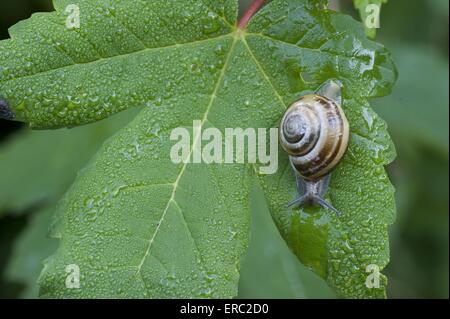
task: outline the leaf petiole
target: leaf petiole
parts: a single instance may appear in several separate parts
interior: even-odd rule
[[[259,11],[260,8],[264,5],[265,1],[266,0],[255,0],[250,6],[244,14],[240,20],[238,24],[238,28],[240,29],[244,29],[247,27],[248,23],[255,13]]]

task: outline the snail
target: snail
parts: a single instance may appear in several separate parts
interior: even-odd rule
[[[280,143],[289,156],[290,163],[295,173],[299,197],[288,203],[287,207],[319,206],[326,207],[339,215],[342,214],[323,198],[328,188],[331,173],[346,153],[349,139],[349,124],[341,107],[341,86],[333,81],[328,81],[313,94],[305,95],[295,102],[287,109],[282,118],[279,129]]]

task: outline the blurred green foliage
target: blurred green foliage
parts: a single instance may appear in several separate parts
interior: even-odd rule
[[[409,46],[397,45],[392,48],[400,73],[396,89],[390,97],[374,101],[375,109],[389,123],[396,123],[390,125],[392,136],[397,147],[398,155],[397,161],[390,167],[390,174],[397,189],[397,201],[398,213],[397,221],[391,232],[392,254],[389,270],[392,279],[391,292],[394,297],[448,297],[448,255],[449,251],[448,224],[448,180],[449,176],[448,165],[448,118],[449,114],[448,103],[448,62],[434,50],[429,48],[416,47],[412,50]]]
[[[377,40],[387,46],[393,54],[399,71],[398,83],[390,96],[372,101],[374,108],[387,122],[398,153],[397,160],[388,168],[397,192],[398,218],[391,230],[391,262],[387,269],[389,280],[389,296],[393,298],[449,298],[449,167],[449,135],[448,0],[404,0],[391,0],[382,8],[381,27],[377,32]],[[80,127],[79,131],[33,132],[23,129],[2,141],[12,126],[0,120],[0,164],[4,171],[0,185],[0,297],[35,297],[37,290],[35,282],[42,266],[42,260],[52,252],[56,243],[44,238],[56,200],[69,186],[77,171],[93,153],[99,143],[111,133],[107,128],[93,133],[92,126]],[[299,263],[286,246],[272,222],[260,190],[255,188],[252,198],[253,226],[249,252],[243,264],[239,298],[331,298],[336,297],[323,281]],[[18,21],[27,18],[32,12],[52,10],[51,0],[2,0],[0,4],[0,38],[8,38],[7,28]],[[333,1],[338,8],[360,19],[351,1]],[[80,136],[61,142],[59,153],[53,147],[55,140],[73,132]],[[94,134],[96,140],[89,146],[79,148],[76,143],[85,140],[88,134]],[[58,165],[60,172],[54,172],[60,179],[50,176],[54,162],[45,159],[62,157]],[[11,152],[19,146],[24,149],[22,154]],[[23,173],[33,169],[35,174],[29,178]],[[24,189],[24,194],[15,194],[13,189]],[[110,125],[102,122],[94,125],[106,127]],[[125,123],[128,115],[124,115],[120,123]],[[62,167],[66,167],[65,174],[60,173]]]

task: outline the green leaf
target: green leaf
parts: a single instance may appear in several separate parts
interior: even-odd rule
[[[84,91],[99,89],[94,117],[86,103],[68,110],[61,121],[53,112],[43,112],[41,104],[27,114],[35,126],[74,125],[102,117],[138,102],[149,105],[129,126],[110,139],[81,174],[59,205],[58,222],[52,234],[61,240],[58,250],[48,261],[40,277],[41,295],[46,297],[236,297],[240,262],[248,244],[249,213],[248,180],[252,171],[245,165],[173,164],[170,160],[170,130],[179,127],[192,127],[192,120],[201,120],[202,128],[217,127],[223,133],[225,128],[277,127],[284,109],[302,94],[312,91],[332,77],[343,84],[344,106],[351,124],[352,133],[350,149],[345,159],[333,176],[328,199],[346,215],[339,220],[327,211],[308,209],[301,212],[284,209],[285,203],[295,195],[294,179],[285,155],[280,154],[280,169],[277,174],[259,178],[274,219],[282,235],[299,259],[327,280],[341,295],[349,297],[383,297],[386,280],[382,277],[382,287],[372,290],[365,288],[367,262],[384,267],[388,261],[387,226],[392,222],[395,209],[393,191],[383,167],[393,159],[395,152],[383,121],[368,107],[367,98],[389,93],[397,75],[389,54],[382,46],[367,40],[361,25],[349,17],[324,9],[325,1],[272,1],[254,17],[246,31],[234,29],[234,19],[211,13],[201,0],[181,5],[174,2],[105,1],[84,12],[100,19],[114,6],[115,17],[131,23],[128,27],[135,33],[153,29],[166,32],[152,38],[155,46],[119,55],[109,47],[107,51],[112,57],[79,65],[64,67],[65,79],[72,79]],[[96,29],[94,23],[90,27],[102,34],[99,44],[110,38],[116,47],[125,48],[139,41],[115,31],[114,24]],[[65,289],[66,267],[70,264],[80,265],[82,289]],[[55,79],[43,79],[40,72],[31,83],[36,92],[48,91]],[[111,91],[125,89],[107,109],[103,107]],[[65,96],[73,86],[52,87],[55,96]],[[186,12],[199,13],[189,26],[185,26]],[[86,71],[95,82],[80,81],[79,75]],[[227,0],[224,12],[234,12],[235,3]],[[132,24],[150,16],[147,24]],[[61,69],[44,73],[54,77]],[[10,103],[17,91],[5,97]],[[99,63],[102,67],[93,69],[92,63]],[[193,138],[196,146],[199,140],[198,135]],[[16,79],[18,83],[31,77]]]
[[[362,22],[365,23],[368,17],[368,15],[373,13],[373,11],[371,10],[367,11],[368,6],[371,5],[375,5],[379,7],[379,12],[380,14],[382,5],[387,3],[387,0],[353,0],[355,8],[359,11],[361,18]],[[375,28],[370,28],[368,27],[364,24],[366,33],[369,38],[375,38],[377,29]]]
[[[77,171],[82,168],[98,149],[105,139],[121,128],[137,114],[138,108],[117,115],[101,122],[78,128],[53,131],[32,131],[28,129],[21,131],[4,143],[0,149],[0,165],[2,169],[2,177],[0,181],[0,216],[7,212],[20,213],[46,203],[56,203],[71,184],[75,178]]]

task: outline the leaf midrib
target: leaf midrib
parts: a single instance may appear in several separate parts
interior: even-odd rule
[[[156,227],[155,231],[149,240],[148,246],[145,253],[138,266],[137,274],[140,274],[143,265],[146,259],[150,252],[152,246],[172,202],[179,207],[180,212],[182,215],[182,210],[176,201],[175,198],[179,183],[187,167],[188,162],[184,162],[182,167],[173,185],[171,196],[168,201]],[[214,102],[217,95],[216,95],[222,83],[231,57],[238,39],[237,37],[233,37],[233,40],[223,67],[219,76],[213,92],[210,99],[201,122],[201,128],[204,124],[207,121],[209,112]],[[193,141],[193,146],[190,150],[188,157],[189,159],[198,142],[200,137],[198,132]]]

